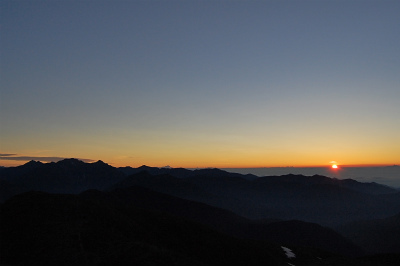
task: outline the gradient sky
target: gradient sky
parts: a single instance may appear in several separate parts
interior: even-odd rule
[[[19,165],[30,159],[48,161],[71,157],[92,160],[102,160],[114,166],[130,166],[223,167],[320,166],[335,161],[343,165],[372,164],[400,164],[400,1],[17,1],[1,0],[1,12],[0,165]]]

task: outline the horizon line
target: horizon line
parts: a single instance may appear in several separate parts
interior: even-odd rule
[[[212,168],[223,169],[252,169],[275,168],[330,168],[332,164],[308,165],[301,165],[295,166],[297,165],[275,166],[233,166],[229,167],[225,166],[221,166],[189,167],[185,167],[179,166],[175,167],[167,165],[168,166],[148,166],[147,164],[143,164],[139,166],[132,166],[128,165],[122,166],[115,166],[115,163],[108,163],[102,160],[97,160],[74,158],[62,158],[58,157],[59,160],[49,161],[51,160],[29,160],[25,161],[19,160],[14,160],[17,161],[24,162],[16,165],[10,165],[8,166],[4,165],[0,165],[0,167],[16,167],[21,166],[31,161],[39,162],[44,163],[50,163],[54,162],[56,163],[63,160],[70,159],[76,159],[81,161],[85,163],[95,163],[99,161],[102,161],[112,166],[117,168],[124,167],[128,167],[137,168],[143,166],[153,167],[158,168],[174,168],[197,169],[208,169]],[[368,167],[383,167],[396,166],[400,166],[400,164],[375,164],[371,163],[369,164],[337,164],[339,168],[337,169],[344,168],[350,168],[361,167],[359,168]],[[4,159],[8,161],[12,161],[10,157],[8,159]],[[4,158],[0,158],[1,161]]]

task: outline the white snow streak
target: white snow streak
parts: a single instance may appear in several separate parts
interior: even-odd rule
[[[288,258],[296,258],[296,256],[292,251],[292,250],[286,247],[281,246],[281,247],[285,253]]]

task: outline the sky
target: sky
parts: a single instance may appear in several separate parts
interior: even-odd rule
[[[55,161],[65,158],[78,158],[88,162],[102,160],[114,166],[201,167],[250,167],[323,166],[335,161],[340,165],[400,165],[400,1],[221,1],[13,1],[1,0],[0,5],[1,76],[0,83],[0,166],[16,166],[30,160]]]

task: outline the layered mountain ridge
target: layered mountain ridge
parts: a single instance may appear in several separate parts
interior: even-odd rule
[[[69,202],[75,202],[83,216],[93,215],[102,220],[112,219],[107,224],[112,224],[121,218],[141,210],[152,213],[158,217],[165,215],[173,217],[174,228],[179,228],[181,219],[195,223],[190,230],[196,231],[197,226],[205,226],[211,230],[236,239],[266,242],[274,250],[281,245],[290,246],[300,254],[295,265],[326,265],[315,260],[314,251],[320,256],[326,255],[326,262],[338,254],[346,262],[336,265],[357,265],[354,260],[345,258],[369,254],[398,253],[399,239],[395,237],[400,209],[400,193],[395,189],[375,183],[362,183],[350,179],[340,180],[318,175],[310,176],[292,175],[261,177],[231,173],[218,169],[191,170],[180,168],[157,168],[145,166],[137,168],[115,168],[103,162],[87,163],[74,159],[68,159],[55,163],[42,163],[32,161],[19,167],[1,168],[0,173],[2,208],[2,215],[6,222],[1,235],[11,240],[20,237],[18,225],[11,225],[16,211],[27,224],[22,226],[33,226],[29,221],[53,219],[53,214],[45,206],[55,204],[54,208],[63,208],[55,198],[65,198]],[[215,261],[206,261],[189,253],[174,250],[169,250],[174,258],[187,259],[197,265],[214,265]],[[146,253],[167,259],[162,253],[149,251],[149,245],[158,245],[160,249],[166,242],[160,243],[155,240],[154,244],[145,243],[140,244]],[[31,213],[26,218],[23,209],[27,205],[35,207],[43,206],[43,212]],[[123,231],[131,235],[131,227],[142,214],[126,223],[122,222]],[[136,237],[117,240],[111,234],[107,241],[122,241],[126,245],[137,240]],[[268,259],[280,265],[286,261],[277,253]],[[112,257],[96,255],[91,265],[96,265],[95,261],[112,261]],[[388,245],[365,244],[370,240],[381,243],[387,239]],[[74,252],[83,253],[75,256],[90,256],[74,247]],[[381,237],[377,239],[375,233],[365,235],[365,232],[381,232]],[[54,232],[43,229],[43,233],[51,236]],[[162,219],[157,218],[158,227],[163,227]],[[11,247],[6,243],[1,250],[7,250]],[[118,219],[112,215],[124,212]],[[96,210],[104,205],[107,211]],[[85,222],[80,220],[72,223],[76,225]],[[45,200],[36,202],[38,195]],[[102,224],[94,231],[103,230]],[[93,214],[85,214],[85,208]],[[41,191],[41,194],[27,191]],[[161,229],[160,236],[166,233]],[[57,219],[66,219],[61,215]],[[36,229],[30,228],[37,234]],[[10,231],[8,227],[16,229]],[[387,265],[391,264],[385,259]],[[95,210],[91,210],[95,204]],[[11,257],[6,258],[13,261]]]

